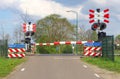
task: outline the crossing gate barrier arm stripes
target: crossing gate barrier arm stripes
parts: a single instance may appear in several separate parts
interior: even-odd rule
[[[37,46],[37,45],[41,46],[45,46],[56,45],[64,45],[77,44],[83,44],[88,43],[93,44],[93,43],[97,46],[85,46],[84,49],[84,55],[87,56],[101,56],[102,54],[102,47],[100,47],[100,43],[97,42],[97,43],[93,41],[61,41],[59,42],[58,40],[57,42],[49,43],[38,43],[34,44]],[[98,47],[98,45],[99,45],[99,46]]]
[[[35,43],[35,45],[44,46],[57,45],[63,45],[66,44],[64,45],[75,44],[83,44],[89,42],[95,42],[93,41],[62,41],[58,42],[48,43]]]

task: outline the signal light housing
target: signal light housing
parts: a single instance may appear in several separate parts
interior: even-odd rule
[[[104,30],[107,26],[105,23],[100,23],[100,30]]]
[[[95,31],[96,31],[96,30],[99,26],[99,24],[97,23],[93,23],[91,27],[92,30]]]
[[[33,36],[34,34],[34,32],[32,31],[27,31],[25,34],[25,36]]]
[[[103,30],[108,26],[104,23],[93,23],[91,27],[92,30],[95,31],[98,29],[99,26],[99,30]]]
[[[102,39],[102,38],[106,37],[106,32],[98,32],[98,41],[101,41]]]

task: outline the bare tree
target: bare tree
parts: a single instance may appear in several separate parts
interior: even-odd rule
[[[91,29],[86,30],[84,25],[81,26],[83,27],[79,30],[78,34],[79,32],[79,40],[97,40],[97,33],[96,32],[91,30]]]
[[[25,39],[24,38],[24,33],[22,31],[22,26],[15,28],[13,38],[14,38],[14,42],[17,43],[21,43],[21,40]]]
[[[86,40],[87,37],[86,30],[84,25],[81,26],[83,27],[79,29],[78,34],[79,40]]]
[[[13,36],[15,44],[16,43],[21,43],[21,40],[24,40],[25,35],[24,34],[22,30],[23,30],[22,25],[23,23],[27,23],[33,20],[31,16],[27,13],[27,11],[27,9],[25,14],[23,14],[16,10],[17,11],[13,11],[17,14],[18,14],[19,17],[18,18],[20,22],[19,25],[18,24],[16,28],[15,28]]]
[[[8,40],[9,43],[11,41],[10,36],[9,34],[5,33],[5,31],[3,25],[1,25],[1,29],[0,38],[2,40]]]

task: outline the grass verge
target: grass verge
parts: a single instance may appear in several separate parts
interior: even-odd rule
[[[113,62],[107,59],[101,58],[100,58],[86,57],[82,58],[82,60],[88,63],[98,66],[100,68],[107,69],[107,70],[116,72],[120,73],[120,57],[116,56],[115,59],[115,61]]]
[[[9,75],[11,71],[12,72],[16,66],[20,64],[26,60],[25,58],[18,59],[16,58],[11,59],[3,58],[0,57],[0,77],[4,77],[8,75],[8,73]]]

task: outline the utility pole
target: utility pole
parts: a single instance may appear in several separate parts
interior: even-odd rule
[[[78,15],[80,14],[76,11],[71,10],[66,12],[72,12],[76,14],[76,42],[78,41],[78,32],[79,20]],[[76,53],[74,54],[78,54],[78,47],[76,43],[76,45]]]

